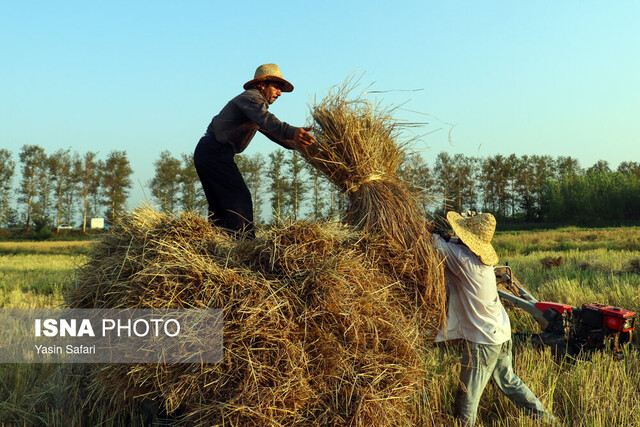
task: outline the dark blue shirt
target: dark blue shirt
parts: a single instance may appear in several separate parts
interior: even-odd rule
[[[234,153],[240,153],[246,149],[256,132],[259,131],[275,142],[288,149],[293,149],[297,146],[293,139],[296,128],[279,120],[267,110],[269,105],[263,94],[257,89],[249,89],[232,99],[212,120],[207,129],[207,134],[213,134],[218,142],[230,144],[233,148]]]

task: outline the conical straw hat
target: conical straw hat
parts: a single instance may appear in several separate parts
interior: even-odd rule
[[[491,243],[496,227],[496,221],[493,215],[489,213],[483,213],[468,217],[464,217],[455,212],[451,211],[447,213],[447,219],[451,226],[454,232],[469,249],[480,258],[481,262],[487,265],[493,266],[498,263],[499,258]]]
[[[283,85],[282,92],[291,92],[294,88],[292,84],[283,78],[280,68],[277,64],[263,64],[258,67],[255,72],[253,79],[244,84],[243,89],[249,89],[253,83],[261,81],[276,81],[284,84]]]

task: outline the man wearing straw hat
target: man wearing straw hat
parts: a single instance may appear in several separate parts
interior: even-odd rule
[[[250,192],[234,160],[234,155],[243,152],[258,131],[285,148],[292,149],[312,144],[315,137],[309,132],[312,128],[295,127],[279,120],[268,111],[269,106],[284,92],[293,92],[293,85],[283,78],[280,68],[275,64],[264,64],[257,68],[253,79],[244,84],[245,91],[231,100],[212,120],[194,152],[194,163],[208,203],[209,219],[213,224],[250,238],[254,236],[253,225],[253,208]]]
[[[480,398],[490,378],[494,379],[500,390],[516,404],[534,418],[554,423],[554,418],[533,393],[513,371],[511,331],[509,318],[498,296],[494,268],[499,259],[491,243],[496,225],[495,217],[488,213],[464,216],[454,212],[447,212],[447,219],[457,238],[452,238],[445,232],[435,229],[433,237],[435,247],[445,258],[445,275],[448,298],[447,329],[439,331],[435,341],[458,340],[466,342],[467,350],[463,352],[459,385],[454,406],[454,415],[466,426],[474,425]]]

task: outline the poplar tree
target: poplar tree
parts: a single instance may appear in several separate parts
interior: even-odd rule
[[[36,207],[36,198],[40,192],[41,188],[47,186],[44,181],[46,177],[46,167],[47,157],[43,148],[37,145],[24,145],[21,149],[19,156],[21,167],[22,176],[18,190],[19,197],[19,201],[25,203],[26,222],[25,228],[28,233],[31,229],[31,225]]]
[[[434,188],[436,191],[442,198],[442,210],[444,214],[451,209],[450,201],[452,200],[455,175],[453,160],[451,156],[448,153],[442,152],[437,155],[434,170],[434,176],[436,184]]]
[[[75,208],[76,198],[78,194],[81,181],[81,177],[78,166],[81,162],[81,156],[75,151],[71,159],[70,184],[67,188],[65,196],[65,203],[67,207],[66,212],[66,220],[67,224],[71,225],[73,221],[73,217],[77,212]]]
[[[115,150],[111,152],[106,160],[102,169],[102,183],[104,188],[105,196],[103,203],[108,209],[107,217],[112,223],[123,214],[126,200],[128,196],[128,190],[132,188],[131,177],[133,171],[126,156],[126,151],[121,151]]]
[[[98,162],[96,159],[97,153],[89,151],[85,153],[83,157],[79,158],[74,161],[74,175],[78,185],[76,191],[82,202],[82,229],[85,233],[89,214],[91,211],[91,199],[93,194],[97,193],[100,186],[100,170]],[[98,210],[94,207],[94,215]]]
[[[334,219],[338,219],[346,214],[348,206],[348,201],[346,195],[340,191],[340,190],[336,185],[330,184],[329,187],[329,207],[327,211],[327,217]]]
[[[192,155],[183,153],[181,156],[181,166],[179,179],[180,191],[179,201],[181,206],[184,211],[200,211],[206,204],[205,198],[195,167]]]
[[[99,206],[104,204],[104,197],[106,193],[106,190],[103,184],[104,176],[105,164],[104,160],[98,159],[95,164],[96,168],[96,180],[90,187],[90,198],[93,205],[93,209],[91,211],[93,216],[99,216]]]
[[[483,195],[483,205],[485,210],[489,210],[500,216],[505,217],[511,205],[511,194],[509,191],[511,179],[510,172],[512,169],[509,163],[509,159],[500,154],[486,158],[481,162],[480,179],[482,183]]]
[[[417,187],[424,190],[430,190],[434,184],[434,180],[432,176],[432,172],[422,156],[418,153],[412,153],[405,158],[398,171],[398,175],[413,186]]]
[[[398,171],[398,175],[404,180],[408,182],[421,196],[423,210],[427,211],[427,205],[434,202],[429,195],[433,191],[433,187],[435,183],[430,168],[419,153],[414,153],[409,155],[405,158]]]
[[[271,193],[271,200],[272,216],[273,222],[279,222],[284,216],[284,211],[285,195],[287,191],[287,181],[284,175],[284,167],[285,159],[283,149],[277,149],[269,154],[269,164],[267,172],[267,176],[269,179],[269,189]]]
[[[453,174],[453,180],[451,184],[451,192],[453,207],[455,211],[460,212],[467,209],[476,210],[477,197],[475,180],[476,162],[476,158],[465,156],[461,154],[455,154],[452,160]]]
[[[526,221],[532,221],[535,216],[535,192],[534,188],[535,184],[535,167],[533,162],[529,156],[525,155],[520,157],[516,174],[516,197],[519,208],[525,215]]]
[[[286,196],[286,200],[290,208],[293,219],[296,220],[298,217],[302,203],[306,197],[306,187],[303,175],[304,167],[304,161],[298,152],[292,149],[286,161],[286,169],[290,178],[287,188]]]
[[[68,189],[72,184],[71,176],[72,168],[71,154],[69,149],[64,150],[60,149],[50,156],[48,160],[49,173],[53,186],[55,199],[56,217],[55,222],[56,232],[59,232],[62,217],[65,216],[65,209],[72,209],[64,204]]]
[[[623,161],[618,165],[617,171],[623,174],[636,176],[635,177],[640,179],[640,163],[633,161]]]
[[[311,194],[310,196],[311,210],[313,217],[317,219],[322,217],[324,214],[324,210],[327,204],[324,198],[327,191],[326,191],[329,184],[322,172],[318,169],[307,163],[306,165],[307,181]],[[332,197],[330,193],[328,197]]]
[[[151,193],[159,204],[162,210],[166,212],[173,212],[178,203],[180,187],[180,182],[181,164],[180,160],[172,156],[168,150],[165,150],[160,153],[160,158],[154,162],[155,170],[155,175],[150,184]]]
[[[572,177],[572,178],[582,174],[583,172],[578,160],[569,156],[560,156],[555,160],[557,176],[559,178],[567,176]]]
[[[545,198],[544,184],[548,180],[556,176],[556,164],[551,156],[545,155],[546,156],[534,155],[531,156],[534,167],[534,183],[535,205],[533,215],[533,217],[529,216],[529,220],[541,220],[543,211],[546,209],[545,204],[549,203]]]
[[[39,181],[40,181],[38,192],[38,200],[34,210],[34,222],[36,222],[37,228],[39,230],[50,224],[49,210],[51,202],[51,197],[54,187],[54,181],[51,175],[50,168],[50,157],[45,155],[42,165],[38,168],[38,172],[40,175]]]
[[[506,175],[507,188],[506,186],[507,198],[511,212],[510,214],[513,218],[516,214],[517,210],[517,199],[516,195],[517,183],[517,170],[520,166],[520,160],[515,154],[511,154],[506,160],[506,164],[504,168],[504,172]]]
[[[8,221],[11,213],[11,198],[10,196],[12,188],[12,181],[15,167],[15,163],[12,159],[12,153],[5,149],[0,149],[0,226]]]
[[[587,174],[609,173],[611,170],[609,165],[607,161],[602,160],[598,160],[594,165],[587,169]]]
[[[236,156],[239,169],[244,177],[248,188],[251,194],[253,204],[254,222],[258,225],[261,221],[261,216],[263,209],[264,200],[263,195],[264,170],[266,163],[263,155],[258,153],[251,155],[244,155]]]

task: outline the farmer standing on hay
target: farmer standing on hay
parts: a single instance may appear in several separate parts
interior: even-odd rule
[[[433,234],[434,247],[445,257],[445,275],[448,298],[447,327],[439,332],[435,341],[458,340],[465,342],[467,350],[463,352],[459,386],[454,403],[454,415],[466,426],[474,425],[481,396],[490,378],[494,379],[501,391],[517,405],[534,418],[554,423],[554,417],[514,372],[512,366],[512,348],[510,320],[498,296],[494,268],[499,259],[491,243],[497,222],[492,214],[484,213],[464,217],[454,212],[447,212],[447,219],[457,238],[452,238],[444,231],[436,229]]]
[[[212,120],[194,152],[194,163],[208,203],[209,219],[212,224],[249,238],[254,237],[253,222],[253,210],[251,194],[234,160],[234,155],[243,152],[258,131],[285,148],[292,149],[312,144],[315,140],[310,132],[311,128],[295,127],[281,121],[268,111],[269,106],[284,92],[293,92],[293,85],[283,78],[280,68],[275,64],[264,64],[257,68],[253,79],[244,84],[245,91],[231,100]]]

